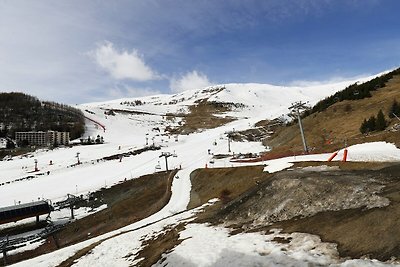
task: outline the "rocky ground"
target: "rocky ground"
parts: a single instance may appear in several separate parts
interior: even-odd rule
[[[255,169],[251,171],[247,170],[247,178],[242,174],[237,177],[232,173],[226,175],[232,180],[241,180],[246,179],[253,184],[253,177],[259,177],[256,185],[225,204],[221,203],[219,207],[215,207],[199,217],[200,221],[237,228],[236,232],[247,232],[276,229],[281,229],[285,232],[301,232],[319,235],[323,241],[337,243],[340,256],[357,258],[367,256],[384,261],[394,258],[400,258],[400,251],[398,247],[400,240],[400,231],[397,225],[400,218],[400,164],[386,164],[365,166],[365,164],[347,164],[340,163],[341,166],[319,166],[297,167],[268,176],[266,174],[261,180],[259,170]],[[196,176],[191,180],[196,184]],[[199,195],[198,191],[192,195]],[[218,180],[217,176],[211,179]]]

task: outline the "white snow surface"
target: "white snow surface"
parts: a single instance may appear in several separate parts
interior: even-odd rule
[[[259,233],[242,233],[234,235],[230,235],[229,229],[221,227],[215,227],[204,224],[189,224],[184,231],[180,232],[180,238],[184,241],[167,255],[163,256],[167,259],[154,265],[156,267],[166,266],[183,267],[194,267],[257,266],[261,267],[278,266],[286,267],[291,266],[295,267],[320,266],[392,266],[389,264],[384,264],[377,261],[369,260],[350,260],[344,261],[339,259],[335,244],[329,243],[323,243],[318,236],[303,233],[281,234],[278,230],[272,233],[265,234]],[[286,244],[273,241],[275,237],[283,238],[291,241]]]
[[[227,84],[221,91],[222,86],[209,87],[202,90],[193,90],[174,95],[163,95],[141,98],[121,99],[107,102],[86,104],[78,106],[86,116],[105,126],[105,131],[97,124],[88,119],[85,137],[102,135],[106,143],[99,145],[63,147],[52,150],[41,150],[22,157],[15,157],[8,161],[0,161],[0,207],[12,205],[20,201],[24,203],[43,198],[55,201],[65,198],[68,193],[80,195],[113,185],[126,179],[131,179],[160,170],[155,167],[161,165],[161,170],[165,170],[164,158],[159,157],[162,152],[169,152],[176,155],[168,158],[168,166],[179,170],[173,181],[171,198],[168,204],[159,212],[139,222],[105,235],[17,264],[16,266],[55,266],[83,247],[102,239],[127,230],[131,232],[109,239],[93,250],[91,254],[79,260],[76,265],[85,266],[84,262],[91,257],[97,260],[95,266],[128,266],[133,263],[123,257],[141,247],[140,237],[162,230],[165,226],[189,219],[192,213],[170,216],[185,210],[190,198],[190,173],[197,168],[243,166],[247,164],[230,162],[228,158],[211,161],[212,154],[249,153],[258,153],[268,150],[259,142],[231,142],[231,152],[228,153],[227,132],[247,129],[260,120],[274,118],[288,112],[288,108],[294,100],[308,101],[312,104],[355,82],[350,81],[334,84],[315,87],[283,87],[255,84]],[[177,125],[177,121],[168,121],[163,117],[168,113],[187,112],[189,106],[206,97],[210,100],[228,103],[240,103],[244,105],[227,114],[239,119],[218,128],[200,131],[189,135],[167,136],[164,131],[167,125]],[[279,251],[279,246],[266,239],[265,235],[258,234],[250,235],[245,238],[241,235],[229,237],[225,229],[201,225],[189,225],[182,235],[194,235],[176,248],[176,254],[182,249],[194,248],[190,242],[208,236],[214,231],[224,240],[235,243],[231,250],[243,250],[247,256],[243,260],[254,258],[257,263],[260,257],[265,257],[263,253],[257,256],[257,244]],[[378,142],[348,147],[348,161],[400,161],[400,151],[394,145],[382,142]],[[322,154],[291,157],[256,163],[250,163],[246,165],[265,164],[265,171],[274,172],[291,166],[292,162],[309,160],[326,161],[331,154]],[[146,152],[120,160],[102,161],[103,157],[136,150],[146,147],[146,143],[161,146],[161,150]],[[229,249],[214,243],[210,236],[210,247],[215,246],[212,259],[220,259],[225,264],[231,254]],[[311,262],[324,261],[337,264],[335,260],[330,261],[329,253],[322,257],[307,251],[303,256],[312,258]],[[294,247],[289,254],[280,252],[279,257],[290,263],[297,258]],[[195,266],[227,266],[214,264],[212,260],[203,259],[204,263]],[[115,116],[104,114],[107,109],[117,110]],[[35,158],[38,162],[39,172],[33,172]],[[337,263],[345,266],[356,266],[349,261]],[[118,109],[137,112],[132,114],[118,112]],[[76,165],[78,151],[82,164]],[[341,160],[343,151],[340,151],[335,160]],[[141,100],[141,105],[131,105],[136,100]],[[155,223],[137,230],[132,230],[150,223]],[[368,262],[374,266],[381,266],[377,262]],[[195,228],[199,236],[192,234]],[[253,238],[256,245],[250,245]]]
[[[394,144],[383,142],[372,142],[368,143],[353,145],[346,148],[348,152],[347,157],[347,161],[362,162],[394,162],[400,160],[400,150]],[[292,166],[294,162],[309,161],[327,161],[332,154],[312,154],[310,155],[305,155],[281,158],[272,160],[265,161],[266,166],[263,170],[271,173],[279,171]],[[343,159],[344,149],[341,149],[333,160],[334,161],[339,161]]]

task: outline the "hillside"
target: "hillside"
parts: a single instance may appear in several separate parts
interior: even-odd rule
[[[204,201],[213,197],[219,197],[225,201],[216,208],[209,208],[206,213],[200,215],[200,221],[220,225],[229,226],[235,234],[283,229],[281,237],[276,239],[277,242],[290,243],[292,237],[287,235],[294,232],[317,234],[323,241],[338,244],[339,255],[346,257],[358,258],[365,255],[385,261],[393,257],[399,258],[400,254],[397,245],[400,241],[395,225],[399,218],[399,211],[400,207],[398,190],[399,186],[398,182],[400,165],[384,163],[366,165],[362,163],[353,163],[345,164],[336,162],[321,166],[315,162],[304,162],[296,165],[294,169],[271,174],[265,174],[255,167],[242,167],[235,171],[224,169],[200,170],[193,175],[192,204],[200,199]],[[253,185],[250,189],[242,187],[244,192],[237,194],[238,189],[230,186],[248,180],[247,186]],[[231,193],[224,198],[220,196],[222,187]],[[212,183],[214,190],[203,186],[208,183]],[[253,186],[257,180],[258,186]]]
[[[189,134],[215,128],[236,120],[247,120],[247,125],[243,129],[249,129],[261,120],[272,120],[278,117],[285,116],[289,112],[288,108],[292,102],[301,100],[313,106],[319,101],[357,82],[366,82],[382,74],[379,74],[359,79],[327,84],[306,86],[302,87],[298,86],[277,86],[266,84],[228,84],[211,86],[203,89],[191,90],[171,95],[159,95],[137,98],[125,98],[112,101],[84,104],[82,108],[87,116],[96,115],[103,113],[115,114],[141,117],[150,116],[149,124],[160,126],[157,121],[159,116],[163,116],[160,129],[169,134]]]
[[[400,149],[384,141],[349,146],[349,162],[339,162],[342,151],[333,163],[325,163],[330,153],[285,157],[261,162],[243,161],[242,157],[268,153],[268,149],[260,140],[273,133],[264,125],[271,124],[276,117],[284,117],[293,101],[308,101],[312,105],[357,82],[353,80],[339,83],[304,87],[286,87],[263,84],[229,84],[188,91],[173,95],[160,95],[138,98],[128,98],[98,103],[83,104],[78,107],[85,115],[85,137],[100,135],[104,137],[105,143],[90,145],[80,144],[70,147],[59,147],[51,150],[43,149],[0,161],[0,207],[10,206],[39,199],[49,199],[56,207],[47,220],[42,215],[40,224],[35,226],[35,217],[0,225],[0,248],[10,249],[8,260],[18,266],[172,266],[272,266],[276,265],[307,266],[357,266],[368,264],[375,267],[384,264],[371,259],[386,260],[388,255],[400,257],[392,247],[381,251],[361,250],[360,254],[372,252],[373,258],[359,259],[359,252],[342,250],[354,243],[339,239],[344,236],[333,235],[325,230],[329,223],[301,233],[292,233],[292,221],[302,217],[305,226],[307,219],[327,213],[366,209],[367,213],[385,208],[397,210],[397,202],[390,206],[388,199],[396,200],[397,195],[390,195],[390,188],[396,190]],[[267,227],[287,221],[287,233]],[[379,94],[396,83],[396,77],[373,94]],[[75,218],[70,216],[69,199],[77,200],[74,205]],[[323,114],[340,102],[323,111],[312,115],[304,120]],[[297,124],[276,132],[292,129],[298,131]],[[376,77],[372,75],[359,81],[368,81]],[[345,256],[357,256],[354,262]],[[356,225],[357,215],[351,225]],[[275,140],[276,134],[267,140]],[[386,175],[379,175],[381,169]],[[343,241],[344,246],[336,246]]]
[[[35,97],[21,93],[0,93],[0,137],[9,137],[14,138],[14,133],[18,131],[45,131],[49,130],[60,131],[66,131],[70,132],[71,140],[80,137],[84,131],[84,119],[81,111],[70,106],[46,101],[41,101]]]
[[[400,101],[400,74],[396,74],[382,86],[370,92],[371,96],[362,99],[344,100],[333,103],[325,109],[311,114],[302,119],[307,142],[312,151],[317,152],[323,151],[328,152],[344,148],[346,143],[349,145],[360,143],[382,140],[395,143],[400,148],[400,137],[399,133],[391,130],[394,125],[400,122],[395,118],[389,118],[389,112],[393,101]],[[302,149],[299,127],[297,121],[290,126],[279,128],[275,134],[270,138],[265,140],[264,144],[271,146],[276,153],[301,153]],[[376,116],[379,110],[382,110],[388,123],[388,125],[385,131],[378,131],[367,134],[361,134],[360,129],[362,122],[372,116]]]

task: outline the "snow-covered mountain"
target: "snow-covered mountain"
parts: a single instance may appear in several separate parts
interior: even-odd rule
[[[244,117],[253,116],[260,117],[264,119],[272,119],[288,112],[287,108],[295,101],[301,101],[309,103],[312,106],[322,99],[333,94],[338,91],[342,90],[352,84],[366,82],[387,72],[383,72],[376,75],[366,77],[353,80],[306,86],[278,86],[266,84],[259,84],[255,83],[241,84],[236,83],[210,86],[211,87],[190,90],[175,94],[166,94],[135,98],[124,98],[111,101],[91,103],[81,105],[80,108],[123,109],[161,115],[172,113],[184,113],[188,112],[188,107],[197,103],[202,100],[206,100],[210,102],[231,103],[241,108],[226,115],[237,117]]]
[[[367,81],[374,77],[323,85],[303,87],[286,87],[261,84],[232,84],[218,85],[171,95],[159,95],[137,98],[127,98],[103,102],[83,104],[78,106],[87,117],[85,138],[99,135],[104,138],[105,144],[85,146],[60,147],[53,150],[42,149],[27,155],[0,162],[0,206],[8,206],[20,202],[24,203],[43,198],[55,201],[61,200],[69,193],[83,195],[128,179],[133,179],[140,176],[164,169],[163,162],[160,162],[160,152],[171,152],[175,157],[170,157],[169,167],[179,169],[173,182],[171,200],[161,211],[146,219],[113,233],[106,234],[108,236],[129,229],[134,229],[185,210],[189,201],[191,188],[190,175],[192,171],[210,164],[215,167],[239,166],[226,158],[210,163],[211,156],[208,150],[213,154],[228,154],[227,133],[236,130],[243,130],[253,127],[256,122],[266,119],[273,119],[289,112],[288,108],[294,101],[304,101],[312,105],[324,98],[358,81]],[[228,116],[236,119],[224,125],[186,135],[168,134],[167,127],[176,127],[182,124],[182,115],[188,114],[191,106],[197,105],[202,101],[231,104],[232,109],[217,116]],[[137,252],[140,246],[139,239],[148,233],[159,230],[169,223],[173,224],[192,215],[192,210],[141,230],[132,243],[127,243],[132,236],[121,235],[116,242],[111,239],[91,254],[90,258],[85,258],[76,265],[92,264],[101,257],[104,264],[112,262],[120,266],[130,266],[130,261],[124,261],[122,253],[106,250],[115,242],[125,243],[125,247]],[[100,239],[99,237],[26,262],[22,262],[17,266],[53,266],[58,264],[77,250]],[[259,142],[230,142],[230,148],[233,153],[258,153],[268,150]],[[149,150],[134,156],[124,157],[121,162],[117,160],[105,161],[104,158],[113,155],[127,153],[153,145],[162,147],[160,151]],[[272,172],[290,166],[289,159],[267,163],[267,170]],[[400,159],[400,151],[389,145],[381,154],[377,153],[378,160],[385,160],[384,151],[390,151],[390,158]],[[296,160],[324,159],[330,155],[301,156]],[[203,229],[206,234],[213,230],[203,226],[193,226],[185,234],[190,235],[190,230]],[[38,163],[39,172],[33,172],[35,159]],[[220,236],[228,241],[228,236],[220,229]],[[166,119],[167,115],[173,114],[173,119]],[[82,164],[76,165],[78,155]],[[260,237],[256,236],[254,240],[261,242]],[[361,156],[363,150],[358,147]],[[352,159],[357,161],[357,155]],[[376,159],[372,157],[367,160]]]

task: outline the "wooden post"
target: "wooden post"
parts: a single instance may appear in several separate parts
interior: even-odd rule
[[[71,219],[74,219],[74,212],[73,207],[73,203],[70,204],[71,215]]]

